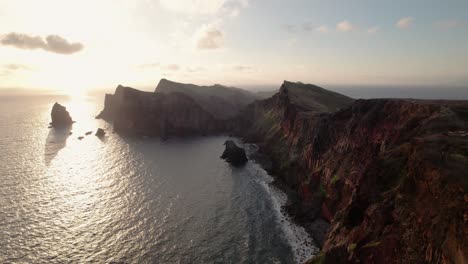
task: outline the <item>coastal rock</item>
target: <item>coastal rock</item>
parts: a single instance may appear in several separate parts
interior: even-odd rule
[[[103,129],[99,128],[98,128],[95,134],[95,136],[100,137],[106,136],[105,135],[105,131]]]
[[[225,149],[221,157],[223,159],[224,159],[229,163],[235,166],[239,166],[245,164],[248,160],[244,149],[240,147],[237,146],[234,141],[230,140],[228,140],[223,144],[225,145]]]
[[[55,128],[71,126],[73,123],[72,119],[69,114],[65,107],[57,103],[56,102],[53,106],[51,113],[52,123],[51,121],[51,126]]]
[[[166,138],[168,137],[201,136],[219,133],[224,130],[223,121],[216,118],[210,113],[204,110],[194,99],[187,95],[179,92],[165,93],[157,93],[140,91],[129,87],[124,87],[119,85],[116,90],[114,95],[106,96],[106,106],[100,116],[111,117],[114,125],[114,131],[121,134]]]
[[[288,211],[323,245],[322,252],[309,263],[442,263],[466,263],[468,259],[466,248],[468,239],[464,234],[466,203],[468,184],[466,173],[468,169],[468,141],[463,132],[455,134],[449,131],[468,131],[468,101],[436,101],[387,99],[349,100],[307,85],[285,82],[279,93],[269,99],[256,102],[248,107],[232,124],[235,135],[258,143],[263,153],[269,153],[273,162],[272,173],[279,182],[292,191],[296,199]],[[320,228],[327,229],[325,235],[318,232]],[[321,218],[329,224],[329,228],[322,222]]]

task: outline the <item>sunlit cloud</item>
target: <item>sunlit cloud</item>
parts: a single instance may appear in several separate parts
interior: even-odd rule
[[[406,18],[401,18],[396,24],[397,27],[403,29],[409,29],[413,24],[415,20],[413,17],[404,17]]]
[[[75,53],[83,49],[83,44],[76,42],[72,43],[62,37],[58,35],[49,35],[44,39],[39,36],[33,36],[13,32],[6,35],[1,38],[1,45],[12,46],[21,49],[25,49],[29,50],[40,49],[47,51],[66,55]]]
[[[197,31],[194,36],[196,48],[199,50],[213,50],[222,48],[224,44],[224,36],[221,30],[220,30],[212,25],[202,25]]]
[[[1,66],[0,67],[0,76],[5,77],[7,77],[18,72],[25,71],[33,71],[33,68],[27,65],[21,64],[6,64]]]
[[[355,28],[355,26],[348,21],[347,22],[346,20],[339,23],[338,23],[336,27],[339,32],[349,32],[354,30]]]
[[[15,70],[31,70],[33,69],[29,66],[21,64],[7,64],[3,66],[4,69],[5,67],[5,69],[14,71]]]
[[[375,34],[379,32],[381,29],[381,28],[377,26],[372,26],[374,27],[371,27],[367,29],[367,33],[371,34]]]

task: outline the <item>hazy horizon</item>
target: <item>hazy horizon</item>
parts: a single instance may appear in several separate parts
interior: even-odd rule
[[[216,83],[238,87],[279,87],[283,80],[299,81],[324,86],[415,86],[466,87],[468,82],[468,50],[468,23],[465,12],[468,8],[468,2],[459,0],[440,1],[370,1],[352,2],[348,1],[216,0],[181,0],[93,1],[68,2],[52,0],[33,2],[22,0],[2,0],[0,4],[0,58],[0,91],[19,87],[30,90],[50,90],[71,94],[81,94],[97,89],[113,89],[118,83],[145,90],[155,87],[160,78],[167,78],[178,82],[208,85]]]
[[[457,100],[468,100],[468,86],[432,86],[428,85],[424,86],[412,85],[414,86],[394,85],[318,85],[324,88],[330,90],[358,99],[385,98],[403,98],[426,99]],[[38,95],[71,96],[75,95],[59,90],[40,90],[15,88],[9,89],[0,89],[0,96],[36,96]],[[253,92],[274,92],[280,89],[281,83],[275,86],[273,85],[250,85],[235,87]],[[84,96],[103,96],[107,93],[114,93],[116,87],[111,87],[100,89],[87,90],[87,92],[79,95]],[[144,91],[154,91],[156,86],[152,87],[131,87]]]

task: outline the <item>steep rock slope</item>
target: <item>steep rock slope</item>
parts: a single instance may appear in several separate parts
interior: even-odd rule
[[[334,112],[341,104],[325,103],[325,107],[314,105],[316,100],[321,104],[326,101],[313,95],[301,97],[299,103],[294,97],[299,93],[286,82],[273,98],[252,104],[233,123],[233,128],[240,126],[251,129],[236,131],[251,141],[259,142],[263,152],[271,156],[274,162],[273,171],[279,181],[291,189],[297,196],[288,209],[317,239],[321,235],[317,230],[317,223],[328,222],[330,226],[324,238],[322,252],[311,263],[467,263],[467,225],[468,137],[468,102],[439,102],[399,100],[357,100],[349,107]],[[303,101],[309,102],[304,108]],[[343,106],[350,103],[347,99]]]
[[[125,134],[166,137],[175,136],[202,135],[216,133],[222,130],[222,124],[209,113],[203,109],[191,98],[184,94],[176,92],[168,94],[144,92],[128,87],[124,87],[119,85],[116,90],[114,95],[106,94],[105,103],[105,108],[97,117],[113,121],[114,131]]]
[[[260,97],[255,94],[238,88],[228,87],[220,85],[206,86],[199,86],[191,84],[186,84],[174,82],[166,79],[161,79],[155,90],[155,93],[162,93],[169,94],[175,92],[183,93],[194,99],[205,111],[212,114],[215,118],[222,119],[227,119],[232,117],[239,113],[241,109]]]

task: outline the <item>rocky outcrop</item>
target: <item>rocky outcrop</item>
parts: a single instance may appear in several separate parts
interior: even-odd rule
[[[114,129],[117,133],[145,136],[157,136],[161,137],[182,136],[205,135],[218,133],[223,130],[223,123],[207,112],[190,97],[184,94],[175,92],[167,94],[161,93],[144,92],[128,87],[124,87],[119,85],[116,90],[115,94],[106,96],[105,108],[98,117],[106,118],[113,121]]]
[[[329,103],[316,105],[312,96],[306,102],[294,100],[295,90],[290,88],[290,83],[286,83],[273,98],[253,104],[234,122],[236,126],[251,127],[251,130],[238,130],[238,134],[251,141],[259,142],[262,151],[273,159],[273,172],[279,182],[292,190],[295,195],[287,210],[314,235],[314,223],[326,221],[329,225],[324,240],[321,254],[310,262],[316,263],[467,263],[467,238],[466,234],[467,214],[466,202],[468,181],[468,138],[464,135],[468,128],[468,102],[448,102],[375,99],[371,100],[343,101],[344,105]]]
[[[242,148],[237,146],[234,141],[230,140],[228,140],[223,144],[225,145],[225,149],[223,153],[222,154],[221,158],[225,160],[229,163],[235,166],[240,166],[244,164],[248,161],[245,150]]]
[[[72,126],[71,125],[73,124],[72,118],[71,118],[69,113],[64,106],[61,105],[57,103],[56,102],[53,106],[51,113],[51,120],[52,118],[51,126],[55,128]]]
[[[100,137],[104,137],[106,133],[103,129],[99,128],[98,128],[95,134],[95,136]]]

